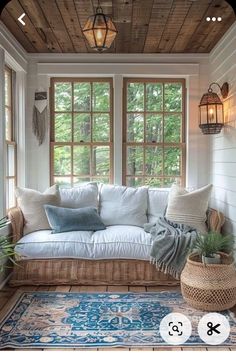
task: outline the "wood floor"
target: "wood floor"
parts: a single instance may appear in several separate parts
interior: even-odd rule
[[[134,292],[146,292],[169,290],[180,290],[180,287],[172,287],[158,286],[154,287],[136,286],[23,286],[15,288],[12,288],[6,285],[0,292],[0,313],[3,309],[5,305],[18,289],[21,290],[46,291],[74,292],[102,292],[106,291],[111,292],[125,292],[129,291]],[[139,350],[150,351],[170,351],[168,350],[181,351],[191,350],[198,351],[209,351],[214,350],[235,351],[236,347],[219,348],[211,347],[203,347],[199,348],[195,347],[183,347],[167,346],[169,347],[141,348],[115,348],[93,349],[73,349],[76,350],[95,350],[104,351],[115,350],[130,351]],[[34,349],[35,350],[46,351],[47,349]],[[236,306],[233,311],[236,315]],[[11,350],[18,350],[16,349],[8,349]],[[63,349],[66,350],[73,350],[71,349]],[[49,349],[47,350],[55,350],[53,349]]]

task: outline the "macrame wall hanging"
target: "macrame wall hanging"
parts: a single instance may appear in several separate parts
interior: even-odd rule
[[[37,139],[40,146],[43,142],[45,137],[46,130],[47,112],[47,92],[42,91],[40,92],[36,92],[35,95],[35,99],[33,113],[33,132]]]

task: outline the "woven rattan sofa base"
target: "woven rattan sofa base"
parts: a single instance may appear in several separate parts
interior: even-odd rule
[[[10,282],[10,286],[29,285],[60,285],[64,284],[71,285],[156,285],[166,285],[168,286],[180,284],[177,280],[172,277],[157,270],[155,266],[147,261],[137,260],[89,260],[67,259],[55,259],[39,260],[36,259],[32,260],[23,260],[19,261],[17,266],[14,266],[13,273]]]

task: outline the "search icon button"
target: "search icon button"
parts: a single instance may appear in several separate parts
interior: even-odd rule
[[[191,322],[190,321],[186,316],[181,313],[171,313],[169,314],[163,318],[160,324],[160,334],[164,341],[168,343],[169,344],[176,345],[180,345],[186,342],[189,338],[191,334],[192,330]]]

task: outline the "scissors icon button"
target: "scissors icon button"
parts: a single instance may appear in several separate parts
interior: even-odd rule
[[[203,341],[207,344],[212,345],[219,345],[225,342],[229,336],[230,334],[230,327],[229,318],[227,314],[225,315],[218,313],[210,312],[212,313],[205,314],[200,320],[198,324],[198,333],[202,341]]]
[[[207,335],[211,336],[213,333],[214,332],[218,334],[222,333],[218,330],[217,329],[220,325],[219,323],[213,326],[213,323],[212,322],[208,322],[207,325],[208,328],[211,328],[207,331]]]

